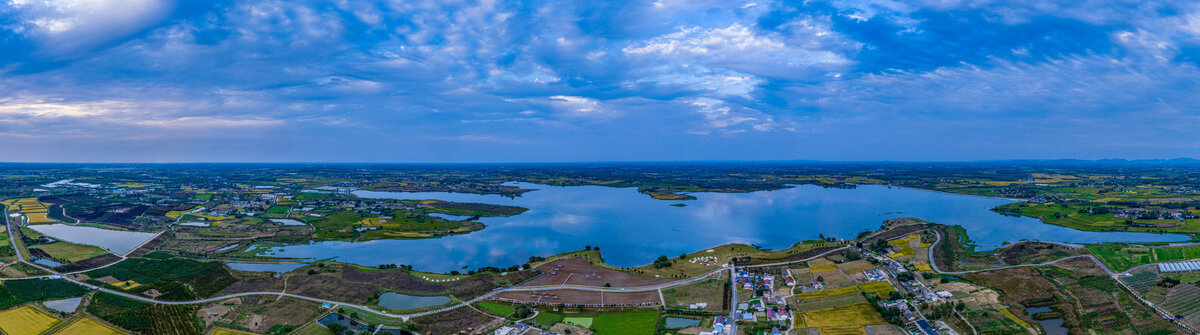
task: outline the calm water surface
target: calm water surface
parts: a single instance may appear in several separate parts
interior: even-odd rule
[[[989,209],[1013,201],[873,185],[860,186],[856,189],[836,189],[805,185],[782,190],[745,193],[695,193],[699,200],[685,201],[686,207],[670,206],[680,202],[656,200],[637,192],[635,188],[615,188],[596,186],[559,187],[524,183],[509,183],[520,187],[538,189],[520,197],[434,192],[390,192],[356,191],[356,195],[366,198],[423,199],[500,204],[525,207],[531,210],[513,217],[480,219],[488,228],[473,233],[421,240],[381,240],[358,242],[332,241],[254,250],[275,252],[274,256],[322,259],[334,257],[341,261],[371,266],[388,263],[413,265],[416,269],[440,272],[486,266],[506,266],[525,263],[529,256],[545,256],[581,249],[586,245],[599,246],[609,264],[625,267],[645,265],[659,255],[675,255],[729,243],[746,243],[773,249],[786,248],[798,241],[817,238],[818,234],[841,238],[854,238],[860,231],[877,229],[883,220],[902,217],[916,217],[943,224],[964,226],[975,243],[986,249],[1021,240],[1037,240],[1085,243],[1111,241],[1152,242],[1185,241],[1187,236],[1169,234],[1086,232],[1042,223],[1036,219],[1000,215]]]
[[[75,226],[63,224],[50,224],[48,225],[31,225],[27,227],[43,234],[61,240],[73,243],[97,246],[107,250],[117,255],[123,255],[155,236],[154,233],[123,231],[105,229],[83,226]]]
[[[443,296],[416,296],[393,293],[394,292],[387,292],[380,295],[379,300],[379,305],[386,308],[394,310],[403,310],[442,305],[450,302],[449,297]]]
[[[1055,319],[1037,320],[1037,321],[1042,327],[1046,331],[1047,335],[1066,335],[1069,333],[1069,329],[1063,326],[1065,320],[1062,318],[1053,318]],[[1050,307],[1031,307],[1026,310],[1030,316],[1037,313],[1048,312],[1052,310]]]
[[[281,263],[226,263],[232,270],[255,272],[267,272],[286,273],[306,265],[307,264]]]
[[[56,300],[50,300],[43,302],[43,305],[51,309],[65,313],[72,313],[76,311],[81,302],[82,297],[75,297],[71,298]]]

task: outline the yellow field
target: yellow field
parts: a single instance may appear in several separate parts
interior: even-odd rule
[[[151,186],[150,184],[130,183],[123,183],[121,184],[115,184],[115,186],[125,188],[142,188],[146,187]]]
[[[858,285],[858,289],[864,292],[873,293],[880,297],[887,297],[892,292],[896,289],[887,281],[875,281]]]
[[[910,235],[904,238],[888,241],[888,243],[891,247],[898,252],[891,254],[887,256],[893,258],[915,254],[910,245],[910,241],[914,239],[920,239],[920,235],[913,234],[915,235]]]
[[[121,288],[124,290],[129,290],[140,286],[142,284],[140,284],[133,280],[127,280],[129,281],[120,282],[112,284],[113,286]]]
[[[255,334],[243,332],[226,329],[220,328],[219,328],[209,335],[253,335]]]
[[[818,310],[807,312],[801,314],[805,327],[814,328],[834,328],[871,325],[876,324],[885,324],[886,322],[867,302],[827,309]]]
[[[837,266],[834,264],[825,264],[827,265],[822,265],[816,266],[811,268],[810,273],[817,273],[827,271],[836,270]]]
[[[29,223],[49,223],[58,222],[55,220],[47,217],[44,212],[33,212],[29,213],[26,213]]]
[[[831,327],[829,328],[819,328],[819,335],[865,335],[867,330],[863,327]]]
[[[83,317],[73,322],[62,329],[55,333],[55,335],[122,335],[123,333],[99,322],[87,317]]]
[[[998,308],[997,310],[1016,323],[1025,328],[1033,328],[1030,324],[1016,316],[1012,312],[1006,308]]]
[[[28,217],[29,223],[52,223],[58,221],[48,218],[45,214],[48,210],[46,206],[48,204],[39,201],[35,198],[20,198],[16,199],[10,199],[0,202],[7,206],[10,212],[15,212],[24,214]]]
[[[932,269],[932,267],[928,264],[916,264],[914,265],[917,270],[926,271],[931,271]]]
[[[53,328],[62,321],[29,306],[23,306],[16,308],[0,312],[0,329],[4,334],[13,335],[39,335]]]
[[[798,301],[821,298],[853,292],[857,292],[859,289],[853,286],[845,287],[834,289],[802,294],[794,296],[794,299]]]

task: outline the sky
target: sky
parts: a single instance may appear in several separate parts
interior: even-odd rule
[[[1200,4],[1194,1],[886,0],[787,1],[687,0],[629,1],[346,1],[0,0],[0,161],[73,162],[526,162],[722,160],[879,160],[946,161],[1003,159],[1200,157]]]

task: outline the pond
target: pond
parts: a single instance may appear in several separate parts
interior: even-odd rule
[[[57,311],[65,313],[74,313],[80,304],[82,297],[74,297],[65,299],[44,301],[43,304],[46,307]]]
[[[691,327],[699,326],[700,320],[696,319],[673,317],[666,317],[664,328],[671,329],[679,329]]]
[[[370,328],[369,325],[359,322],[349,317],[336,313],[332,313],[317,320],[317,323],[327,328],[332,324],[339,324],[356,334],[363,331],[373,332],[373,334],[380,335],[386,334],[397,335],[412,335],[414,333],[398,329],[383,327],[381,327],[377,333],[374,328]]]
[[[255,272],[267,272],[286,273],[306,265],[308,264],[292,263],[226,263],[232,270]]]
[[[50,259],[39,258],[31,260],[35,263],[48,267],[52,268],[57,267],[62,265],[64,264]]]
[[[818,238],[818,234],[846,239],[855,237],[859,232],[877,229],[883,220],[902,217],[917,217],[938,223],[963,226],[982,250],[1021,240],[1037,240],[1086,243],[1112,241],[1147,242],[1167,242],[1188,240],[1185,235],[1111,232],[1088,232],[1046,224],[1031,218],[1000,215],[990,209],[1013,201],[865,184],[853,190],[803,185],[787,189],[746,193],[693,193],[698,199],[685,202],[685,207],[671,206],[680,202],[657,200],[637,192],[636,188],[615,188],[599,186],[576,186],[562,187],[523,183],[507,184],[535,190],[518,197],[438,192],[395,192],[355,191],[356,195],[366,198],[429,199],[521,206],[530,210],[517,216],[479,219],[488,227],[472,233],[420,240],[331,241],[259,249],[260,252],[275,252],[274,256],[319,259],[335,258],[340,261],[372,266],[383,264],[407,264],[421,270],[442,272],[487,266],[505,267],[523,263],[531,256],[546,256],[581,249],[586,245],[599,246],[608,264],[624,267],[645,265],[660,255],[676,255],[730,243],[745,243],[773,249],[786,248],[798,241]]]
[[[1069,329],[1063,326],[1065,320],[1061,317],[1059,318],[1040,320],[1036,320],[1046,332],[1047,335],[1067,335]],[[1049,307],[1031,307],[1027,309],[1027,313],[1031,316],[1038,313],[1049,312],[1053,310]]]
[[[427,213],[427,215],[444,219],[449,220],[455,221],[464,220],[470,218],[471,216],[454,215],[441,213]]]
[[[50,224],[46,225],[31,225],[27,227],[40,233],[62,241],[95,246],[105,249],[117,255],[123,255],[154,237],[155,233],[138,232],[111,230],[85,226],[77,226],[62,224]]]
[[[443,296],[417,296],[407,295],[390,292],[387,292],[380,295],[379,300],[379,305],[385,308],[395,310],[403,310],[414,309],[433,306],[437,306],[449,303],[450,301],[449,297]]]
[[[306,223],[298,220],[292,219],[270,219],[272,222],[281,224],[287,226],[302,226],[307,225]]]

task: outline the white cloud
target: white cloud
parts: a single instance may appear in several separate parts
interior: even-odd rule
[[[639,43],[633,43],[621,50],[628,56],[635,58],[648,57],[675,62],[688,62],[704,64],[710,67],[723,67],[755,75],[775,77],[797,75],[796,70],[805,70],[846,65],[851,62],[841,54],[821,48],[822,44],[814,41],[827,39],[828,37],[814,35],[793,37],[790,38],[806,45],[785,42],[785,37],[777,33],[756,31],[737,23],[727,27],[707,29],[699,27],[686,28]]]
[[[44,50],[56,56],[69,56],[131,35],[162,21],[174,9],[174,2],[167,0],[11,0],[7,3],[17,11],[16,16],[22,25],[20,29],[35,39]]]

